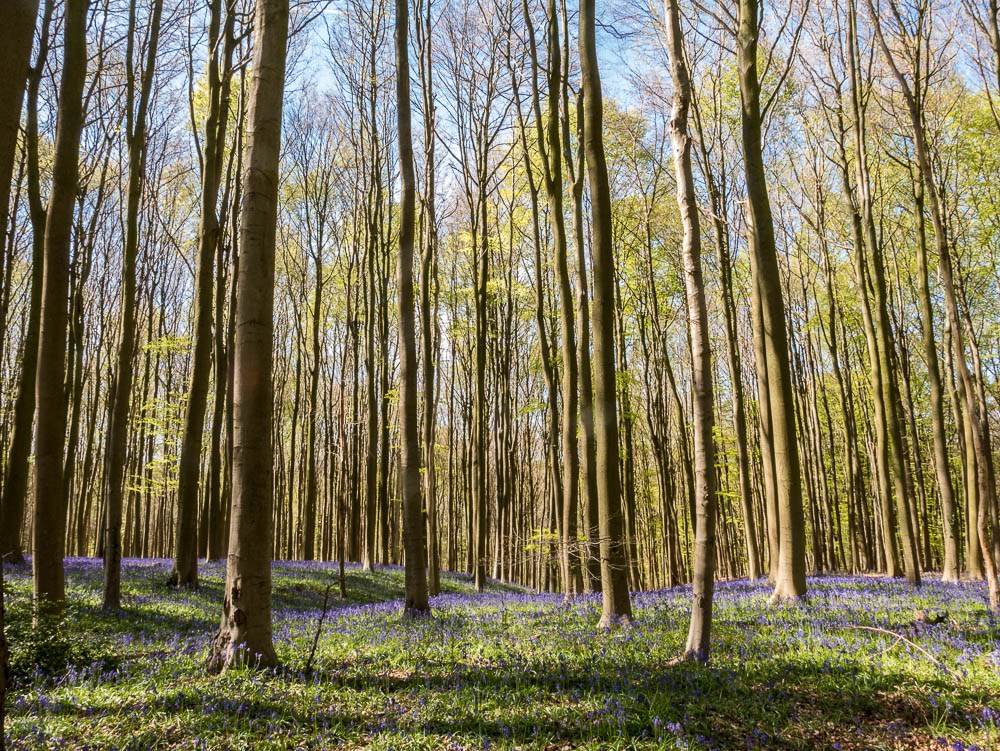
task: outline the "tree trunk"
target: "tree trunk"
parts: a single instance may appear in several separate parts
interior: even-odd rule
[[[595,471],[598,477],[598,499],[600,514],[600,532],[602,603],[601,627],[610,627],[621,621],[630,622],[632,614],[627,582],[627,562],[622,509],[619,459],[616,374],[615,369],[615,263],[612,230],[612,211],[609,179],[603,140],[603,101],[595,38],[595,0],[583,0],[580,5],[579,38],[584,117],[584,142],[592,202],[594,296],[593,301],[593,357],[595,364],[595,429],[597,450]]]
[[[63,564],[66,518],[62,488],[63,454],[66,429],[66,406],[64,395],[69,257],[73,225],[73,215],[79,175],[79,148],[83,122],[83,90],[86,77],[87,48],[86,39],[87,0],[67,0],[64,27],[63,73],[61,78],[52,183],[45,228],[43,284],[36,383],[35,480],[33,564],[33,595],[37,614],[61,615],[65,597]]]
[[[400,210],[398,272],[398,297],[400,372],[399,428],[400,432],[400,484],[402,492],[405,564],[405,612],[411,615],[430,612],[426,576],[426,534],[421,505],[421,494],[418,410],[418,374],[416,344],[416,320],[413,283],[415,209],[416,193],[412,142],[408,30],[409,0],[395,0],[396,101],[401,189]]]
[[[709,658],[715,566],[716,520],[714,420],[712,369],[706,298],[701,263],[701,245],[700,226],[691,155],[692,142],[688,130],[688,117],[691,101],[691,83],[685,55],[678,0],[665,0],[666,38],[674,91],[670,129],[678,205],[683,227],[682,252],[688,315],[688,333],[692,351],[692,373],[696,520],[691,621],[685,650],[688,657],[704,663]]]
[[[0,119],[0,215],[3,219],[0,226],[5,229],[7,217],[20,116],[31,49],[32,38],[38,7],[38,0],[15,0],[5,16],[5,33],[7,41],[0,55]],[[0,550],[0,751],[4,749],[4,714],[7,685],[8,661],[8,647],[4,631],[5,625],[3,566],[3,555],[7,550]],[[20,525],[16,525],[18,536],[20,532]]]
[[[758,0],[739,0],[738,59],[739,77],[742,105],[742,136],[748,200],[748,221],[753,259],[753,271],[761,301],[761,319],[756,322],[763,325],[765,361],[756,364],[767,371],[778,519],[778,562],[773,600],[797,599],[805,595],[805,530],[802,502],[801,471],[795,428],[795,418],[782,282],[778,265],[773,222],[762,152],[762,116],[757,68],[759,5]]]
[[[430,595],[440,594],[440,555],[438,541],[438,521],[435,450],[436,418],[436,357],[437,353],[436,310],[432,310],[432,288],[437,289],[437,263],[436,254],[438,239],[435,194],[436,107],[433,86],[433,68],[431,0],[426,0],[423,16],[419,15],[422,4],[418,2],[418,17],[415,25],[420,64],[419,75],[422,88],[425,177],[423,203],[423,246],[421,254],[420,291],[420,309],[423,385],[423,412],[422,419],[425,504],[426,508],[428,547],[428,590]],[[437,300],[435,291],[434,307]]]
[[[136,295],[138,244],[138,226],[145,176],[146,152],[146,117],[153,84],[163,0],[156,0],[151,12],[147,53],[144,67],[139,74],[138,91],[133,58],[133,48],[137,25],[136,0],[129,7],[128,46],[126,52],[126,137],[128,149],[128,178],[125,223],[125,242],[122,263],[122,296],[120,314],[121,330],[109,428],[106,490],[103,607],[107,611],[120,609],[121,567],[121,533],[125,466],[134,364],[136,329]]]
[[[281,121],[289,14],[288,0],[259,0],[255,16],[255,39],[249,111],[249,129],[245,160],[245,184],[240,226],[240,274],[237,294],[234,399],[233,509],[221,625],[213,643],[207,669],[216,673],[232,665],[276,666],[277,660],[272,643],[271,606],[271,555],[273,536],[272,366],[274,295],[274,276]]]
[[[35,394],[43,282],[46,211],[41,198],[39,158],[38,111],[39,88],[49,49],[50,29],[54,0],[46,0],[42,14],[39,47],[35,66],[26,69],[27,81],[27,97],[25,135],[27,186],[30,219],[32,227],[32,265],[29,309],[24,338],[20,372],[21,376],[14,408],[14,421],[0,500],[0,559],[18,564],[24,560],[22,540],[35,406]],[[7,48],[12,55],[17,54],[18,44],[27,44],[29,58],[35,17],[32,12],[30,20],[15,20],[10,44]],[[13,149],[20,120],[20,95],[0,98],[3,102],[17,103],[17,112],[12,126],[14,133]],[[18,12],[28,13],[30,2],[16,2]],[[17,31],[17,23],[28,24],[28,31]],[[2,80],[5,84],[12,79],[5,73]],[[27,42],[17,35],[27,33]],[[0,176],[3,187],[10,184]],[[2,207],[6,213],[6,201]],[[13,152],[10,158],[13,166]]]
[[[178,473],[177,512],[173,566],[168,582],[174,586],[197,588],[198,580],[196,537],[199,482],[205,415],[212,368],[213,270],[217,248],[221,242],[218,206],[230,105],[231,66],[234,46],[233,31],[235,8],[232,0],[217,0],[211,0],[208,40],[208,110],[205,123],[205,137],[202,160],[200,219],[193,319],[195,324],[191,376],[186,407]],[[215,503],[210,494],[209,505]]]

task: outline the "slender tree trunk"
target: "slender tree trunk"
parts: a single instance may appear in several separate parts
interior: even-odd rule
[[[36,64],[27,70],[27,97],[25,133],[27,192],[32,233],[32,265],[29,308],[24,337],[20,371],[21,376],[14,407],[14,421],[4,474],[0,507],[0,557],[4,561],[18,563],[23,562],[22,538],[36,402],[35,393],[44,272],[44,240],[47,213],[41,197],[39,156],[38,109],[39,88],[48,55],[54,0],[46,0],[43,8]],[[12,55],[17,54],[18,44],[27,44],[29,57],[35,18],[33,13],[30,20],[15,21],[14,34],[7,49]],[[20,97],[4,97],[0,101],[17,103],[17,112],[13,126],[15,140],[20,118]],[[17,36],[26,32],[16,30],[16,23],[28,23],[27,42]],[[30,3],[19,0],[14,6],[26,14]],[[3,74],[3,81],[6,85],[16,73],[12,70],[11,75]],[[0,184],[9,184],[0,177]]]
[[[0,218],[0,230],[6,227],[11,181],[16,152],[16,144],[34,27],[38,9],[38,0],[15,0],[5,15],[5,35],[7,40],[0,55],[0,139]],[[8,647],[4,629],[6,623],[4,605],[3,556],[5,549],[0,551],[0,751],[4,749],[4,723],[8,668]]]
[[[321,322],[322,318],[322,296],[324,284],[324,274],[322,261],[323,247],[315,248],[315,279],[313,295],[313,312],[311,336],[312,340],[312,361],[310,365],[309,404],[307,416],[306,443],[306,485],[302,524],[302,536],[303,540],[302,559],[309,561],[315,558],[318,492],[316,457],[317,445],[319,441],[317,433],[317,416],[322,348]]]
[[[136,0],[130,4],[128,43],[126,54],[126,135],[128,147],[128,178],[125,223],[125,240],[122,268],[122,296],[120,314],[121,332],[112,400],[111,420],[109,425],[105,522],[103,608],[107,611],[120,609],[121,567],[121,537],[124,479],[134,364],[136,325],[136,294],[138,247],[138,225],[145,175],[146,153],[146,117],[153,84],[163,0],[156,0],[151,12],[146,61],[137,79],[132,53],[137,25]]]
[[[613,243],[610,187],[603,140],[603,101],[595,38],[595,0],[582,0],[580,7],[579,38],[584,117],[584,142],[592,202],[594,295],[593,359],[595,363],[595,430],[597,442],[596,471],[598,478],[602,596],[602,615],[599,627],[610,627],[620,621],[630,622],[632,614],[627,582],[627,561],[622,510],[618,441],[617,388],[615,366],[615,264]]]
[[[426,573],[426,534],[421,505],[420,457],[419,440],[416,335],[416,321],[413,282],[415,206],[416,199],[411,116],[408,29],[409,0],[395,0],[396,102],[401,186],[398,269],[398,312],[400,367],[400,393],[399,416],[400,444],[400,483],[402,492],[405,564],[405,612],[411,615],[429,613]]]
[[[33,595],[37,614],[61,615],[65,598],[63,562],[66,520],[62,487],[63,456],[66,427],[66,406],[63,392],[65,368],[69,258],[79,171],[79,148],[83,122],[83,90],[86,77],[87,46],[86,41],[87,0],[67,0],[64,28],[63,72],[61,81],[52,180],[45,230],[44,251],[44,270],[36,383],[35,480],[33,562]]]
[[[472,501],[475,539],[470,541],[470,547],[474,549],[474,582],[477,593],[483,591],[486,577],[487,535],[487,495],[489,470],[486,465],[489,438],[488,427],[486,381],[488,322],[489,243],[487,231],[487,212],[485,196],[478,198],[479,226],[479,238],[473,242],[477,260],[474,264],[475,316],[476,328],[475,345],[475,389],[473,399],[473,440],[474,448]]]
[[[205,137],[202,160],[200,218],[193,318],[195,323],[191,376],[186,407],[178,473],[177,516],[175,531],[174,560],[168,582],[174,586],[195,588],[199,585],[196,542],[197,506],[205,414],[212,369],[213,270],[217,249],[221,242],[218,206],[230,105],[231,65],[234,45],[233,28],[236,9],[232,0],[211,0],[208,41],[208,110],[205,123]],[[209,504],[215,503],[210,495]]]
[[[433,64],[431,0],[423,0],[427,4],[417,3],[416,35],[420,64],[419,73],[422,90],[424,135],[424,155],[425,169],[423,207],[423,245],[421,255],[420,290],[420,310],[423,386],[423,411],[422,420],[425,503],[426,507],[428,546],[428,590],[430,595],[440,594],[440,555],[438,541],[438,522],[435,449],[436,419],[436,359],[437,355],[436,316],[432,306],[432,288],[436,289],[438,229],[436,211],[435,149],[436,145],[436,103],[433,85]],[[436,309],[436,291],[433,305]]]
[[[716,536],[715,451],[713,434],[714,416],[712,369],[706,298],[701,263],[701,242],[699,217],[691,155],[692,140],[688,132],[688,116],[691,103],[691,83],[685,55],[678,0],[665,0],[666,38],[674,91],[670,129],[678,205],[683,227],[682,252],[688,315],[688,333],[692,351],[692,371],[696,520],[695,529],[695,554],[691,617],[686,648],[688,657],[705,663],[709,658],[714,581]]]
[[[762,152],[762,117],[758,72],[759,4],[757,0],[740,0],[737,50],[742,109],[742,136],[748,200],[748,220],[753,261],[753,271],[760,296],[765,358],[758,366],[767,370],[778,520],[778,562],[773,600],[796,599],[805,595],[805,528],[802,503],[801,469],[796,438],[793,394],[782,284],[777,258],[773,221]]]

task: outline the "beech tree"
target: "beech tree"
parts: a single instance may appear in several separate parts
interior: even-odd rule
[[[218,212],[219,193],[223,178],[225,148],[230,117],[230,98],[235,45],[235,18],[237,10],[235,0],[213,0],[209,7],[207,83],[208,99],[204,127],[204,141],[199,152],[201,171],[201,193],[194,309],[195,327],[190,385],[186,409],[178,475],[177,517],[174,547],[174,564],[168,582],[179,587],[196,587],[198,583],[196,535],[198,496],[205,414],[213,350],[212,324],[213,320],[213,295],[223,292],[215,283],[215,274],[223,275],[222,268],[213,271],[219,246],[222,242]],[[216,505],[216,492],[212,490],[209,525],[212,553],[216,552],[221,511]],[[217,347],[217,359],[222,354]]]
[[[16,156],[17,139],[25,85],[31,50],[31,43],[39,4],[34,0],[14,2],[2,19],[9,40],[0,56],[0,102],[4,102],[0,110],[0,213],[5,231],[9,220],[10,187]],[[5,608],[3,566],[6,551],[0,549],[0,728],[3,728],[5,701],[8,679],[8,646],[5,631]],[[4,741],[0,736],[0,751],[4,748]]]
[[[416,199],[411,112],[408,30],[409,20],[409,0],[395,0],[396,102],[401,184],[398,266],[399,333],[401,362],[400,377],[400,425],[401,447],[400,467],[403,504],[404,547],[406,570],[406,612],[412,614],[429,612],[426,572],[426,531],[423,516],[420,474],[421,454],[419,449],[418,398],[418,374],[416,344],[416,321],[413,278]]]
[[[631,620],[632,614],[627,581],[627,560],[623,527],[619,457],[615,340],[614,249],[612,243],[611,195],[604,147],[603,100],[595,37],[596,25],[594,0],[583,0],[580,7],[579,36],[584,122],[584,143],[591,196],[594,276],[593,312],[594,406],[597,456],[598,498],[600,513],[600,542],[602,597],[601,627],[609,627],[618,622]]]
[[[753,266],[754,324],[762,430],[770,439],[763,445],[765,466],[773,469],[773,487],[777,528],[777,566],[772,561],[772,574],[775,579],[774,599],[796,599],[805,595],[805,528],[802,505],[802,480],[796,431],[791,373],[785,317],[785,306],[774,235],[774,224],[762,151],[764,109],[761,103],[761,88],[758,74],[759,6],[756,0],[740,0],[738,7],[737,51],[741,100],[741,128],[748,211],[747,219]]]
[[[128,424],[132,387],[136,326],[136,263],[138,251],[139,215],[145,177],[147,116],[155,72],[163,6],[162,0],[154,0],[151,6],[148,23],[144,64],[137,71],[134,59],[134,46],[137,33],[137,1],[129,5],[126,58],[126,138],[128,153],[128,177],[121,311],[121,330],[112,403],[108,443],[108,456],[103,606],[107,610],[120,609],[122,499]]]
[[[44,280],[42,289],[38,363],[36,379],[36,408],[34,494],[34,528],[45,532],[33,536],[33,594],[38,614],[58,616],[63,612],[65,596],[63,562],[66,522],[66,512],[63,493],[63,455],[66,427],[66,407],[63,395],[65,364],[70,246],[73,228],[73,213],[79,170],[79,147],[83,121],[83,91],[87,75],[86,0],[69,0],[65,3],[63,65],[60,87],[57,131],[50,193],[44,233]]]
[[[255,16],[254,67],[250,86],[247,143],[244,168],[245,194],[240,220],[240,274],[237,292],[234,389],[233,511],[221,623],[213,642],[208,668],[216,673],[233,665],[275,666],[277,661],[272,642],[271,607],[271,554],[273,535],[272,367],[275,248],[282,107],[289,22],[288,0],[259,0]]]
[[[683,258],[685,287],[687,298],[689,336],[692,352],[692,373],[696,517],[692,615],[686,648],[687,655],[704,663],[709,656],[715,563],[716,513],[714,423],[714,402],[707,305],[701,258],[701,233],[692,162],[692,140],[688,132],[688,118],[691,105],[691,82],[684,49],[679,3],[675,0],[665,2],[665,26],[674,90],[671,120],[671,140],[677,189],[677,202],[683,227]]]

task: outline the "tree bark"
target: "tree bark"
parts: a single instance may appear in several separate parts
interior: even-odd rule
[[[399,247],[397,280],[400,365],[400,394],[399,413],[400,445],[400,484],[402,493],[405,561],[405,612],[410,615],[429,613],[426,573],[426,533],[422,510],[419,440],[416,335],[416,321],[413,278],[416,187],[415,182],[411,114],[408,31],[409,0],[395,0],[396,103],[401,187],[400,202]]]
[[[714,416],[712,369],[706,298],[701,263],[701,234],[691,155],[692,140],[688,132],[688,117],[691,104],[691,82],[685,55],[678,0],[665,0],[665,31],[674,91],[670,128],[678,206],[683,227],[682,254],[688,314],[688,332],[692,354],[692,374],[696,524],[691,617],[685,653],[691,659],[706,663],[709,659],[715,567],[716,523]]]
[[[86,0],[67,0],[64,27],[63,73],[61,78],[52,182],[45,227],[43,284],[36,383],[35,481],[33,561],[33,595],[37,615],[62,615],[65,597],[63,563],[66,521],[62,484],[63,456],[66,427],[66,406],[64,395],[69,257],[73,226],[73,215],[79,175],[79,148],[83,123],[83,90],[87,73]]]
[[[765,361],[757,364],[758,368],[766,368],[778,521],[778,562],[773,600],[798,599],[805,595],[805,528],[802,503],[801,470],[796,434],[794,405],[782,284],[777,258],[773,221],[762,151],[762,115],[758,74],[759,4],[757,0],[740,0],[737,51],[742,110],[741,126],[748,200],[748,221],[756,287],[760,296],[761,317],[756,323],[762,326]]]
[[[35,66],[27,70],[27,95],[25,133],[27,192],[32,233],[32,263],[30,299],[21,363],[21,375],[14,407],[14,421],[4,474],[0,507],[0,557],[4,561],[19,563],[24,561],[22,542],[33,425],[36,404],[35,393],[44,272],[44,248],[46,209],[42,201],[40,183],[38,121],[38,98],[39,88],[49,49],[50,31],[54,0],[46,0],[42,14],[39,47]],[[35,18],[32,14],[27,42],[29,57]],[[17,36],[17,31],[8,49],[15,55],[19,42]],[[17,122],[13,125],[15,137],[20,117],[20,99],[17,99]],[[14,98],[4,97],[0,101],[15,102]],[[18,2],[18,8],[31,4]],[[2,80],[6,82],[10,79],[5,73]]]
[[[595,37],[595,0],[581,0],[579,17],[579,39],[584,115],[584,140],[592,207],[594,293],[593,298],[593,328],[596,459],[600,529],[602,608],[600,627],[607,628],[619,622],[631,622],[632,614],[627,582],[627,563],[620,484],[616,373],[615,364],[615,273],[610,186],[603,139],[603,100]]]
[[[271,606],[271,553],[273,541],[273,452],[272,448],[274,272],[282,106],[289,17],[289,0],[259,0],[255,16],[254,64],[250,90],[249,129],[245,158],[244,195],[240,225],[240,274],[237,294],[234,397],[233,509],[223,606],[219,631],[214,639],[207,669],[216,673],[236,664],[271,668],[278,663],[272,643]]]
[[[125,222],[125,240],[122,264],[122,294],[120,314],[121,330],[109,428],[106,490],[103,607],[106,611],[120,609],[121,567],[121,537],[124,477],[133,376],[136,332],[136,295],[138,244],[138,225],[146,163],[146,121],[155,68],[163,0],[156,0],[151,12],[146,60],[137,82],[133,55],[137,24],[137,0],[130,3],[128,41],[126,53],[126,135],[128,150],[128,175]]]
[[[232,1],[211,0],[208,40],[208,111],[206,116],[201,181],[200,218],[193,318],[195,326],[191,372],[180,454],[173,567],[168,580],[171,585],[187,588],[198,588],[198,572],[196,540],[198,496],[205,414],[211,374],[213,341],[212,331],[214,282],[213,269],[218,246],[221,242],[218,203],[230,106],[231,65],[234,45],[233,28],[236,9]],[[210,490],[209,505],[215,503]]]
[[[38,0],[15,0],[4,16],[3,22],[7,39],[0,56],[0,141],[0,215],[3,219],[0,228],[6,228],[11,181],[16,153],[16,147],[25,83],[30,57],[32,39],[38,8]],[[3,555],[7,550],[0,550],[0,751],[4,750],[4,716],[8,671],[8,646],[4,630],[5,624],[3,566]],[[17,531],[19,536],[20,528],[18,524]]]

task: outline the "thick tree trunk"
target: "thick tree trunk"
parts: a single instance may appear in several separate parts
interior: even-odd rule
[[[246,148],[244,196],[240,225],[240,272],[237,296],[234,384],[234,412],[233,511],[221,622],[207,667],[216,673],[232,665],[275,666],[278,662],[272,643],[271,606],[271,555],[273,536],[272,366],[274,295],[274,274],[281,122],[289,15],[289,0],[259,0],[255,16],[254,64],[250,92],[248,144]]]

